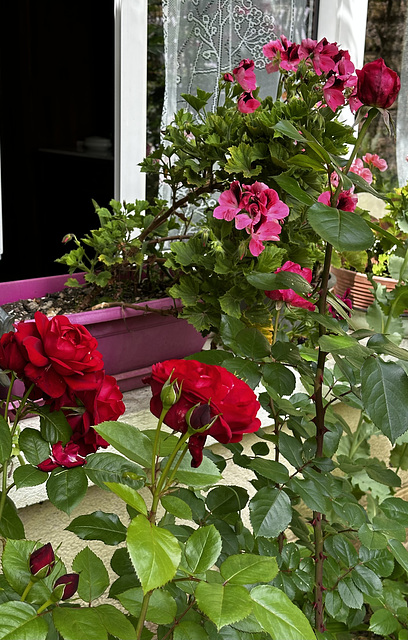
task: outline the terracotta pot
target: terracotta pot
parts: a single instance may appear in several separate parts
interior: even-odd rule
[[[83,324],[98,341],[98,349],[103,355],[106,372],[116,378],[122,392],[143,386],[142,379],[150,372],[152,364],[163,360],[185,357],[201,350],[205,340],[188,322],[173,316],[116,307],[67,315],[71,322]],[[41,297],[62,289],[67,279],[66,275],[0,283],[0,305],[26,298]],[[148,306],[155,309],[168,309],[173,307],[175,303],[172,297],[148,301]],[[83,275],[73,275],[83,282]],[[181,302],[176,300],[176,307],[181,308]]]
[[[331,272],[335,275],[337,280],[333,290],[335,294],[341,297],[347,289],[350,289],[350,297],[353,304],[353,308],[365,310],[375,301],[372,293],[373,289],[371,284],[366,274],[355,272],[342,268],[336,268],[332,267]],[[386,286],[387,290],[391,290],[395,288],[397,280],[386,277],[374,276],[374,281]]]

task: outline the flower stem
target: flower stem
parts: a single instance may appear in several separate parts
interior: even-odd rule
[[[7,493],[7,474],[8,464],[8,460],[3,464],[2,475],[2,489],[0,499],[0,523],[1,521],[6,501]]]
[[[376,116],[378,114],[378,110],[375,108],[371,108],[368,113],[366,117],[359,133],[355,144],[349,159],[346,165],[343,170],[344,173],[347,174],[350,168],[352,163],[356,156],[360,148],[366,133],[372,121]]]
[[[154,486],[157,460],[159,453],[159,449],[160,433],[163,422],[168,410],[166,409],[162,409],[158,422],[156,429],[155,438],[153,446],[152,460],[151,469],[151,479],[152,487]]]
[[[153,499],[151,509],[151,514],[155,514],[157,510],[157,507],[165,481],[168,476],[173,463],[178,453],[192,433],[188,431],[181,435],[178,442],[173,451],[169,457],[167,462],[162,472],[158,481],[157,486],[155,490],[153,495]],[[175,466],[178,468],[178,465]]]
[[[21,601],[24,602],[29,592],[34,584],[34,583],[35,582],[30,579],[21,597]]]
[[[46,608],[52,604],[56,604],[52,601],[54,600],[49,599],[42,605],[41,605],[37,611],[37,615],[41,614]]]
[[[143,629],[149,603],[152,591],[148,591],[144,596],[142,603],[140,614],[136,628],[136,640],[140,640]]]

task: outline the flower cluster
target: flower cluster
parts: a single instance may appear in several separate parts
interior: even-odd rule
[[[271,41],[263,47],[263,52],[270,62],[266,67],[268,72],[272,73],[279,70],[285,72],[294,72],[299,71],[304,74],[311,69],[315,73],[317,84],[319,79],[323,94],[323,100],[333,112],[340,106],[346,103],[346,98],[354,112],[362,105],[356,94],[357,77],[354,73],[354,65],[351,61],[348,51],[340,49],[336,43],[329,43],[325,37],[319,41],[305,38],[300,44],[291,43],[283,34],[279,39]]]
[[[197,467],[201,464],[207,436],[211,436],[221,443],[240,442],[244,434],[257,431],[261,424],[256,416],[260,406],[255,394],[247,384],[222,367],[202,363],[192,360],[170,360],[153,365],[151,376],[143,381],[150,384],[153,394],[150,405],[151,412],[158,418],[161,414],[163,407],[162,389],[168,380],[176,381],[180,390],[177,401],[171,406],[166,414],[164,422],[175,431],[183,433],[190,431],[189,448],[192,458],[192,466]]]
[[[269,188],[265,183],[256,182],[251,185],[241,185],[238,181],[234,181],[228,190],[222,193],[219,198],[219,205],[214,210],[214,218],[230,221],[234,220],[236,229],[245,229],[250,236],[249,249],[252,255],[257,256],[264,250],[264,241],[278,241],[281,230],[279,222],[289,214],[289,207],[280,200],[276,191]]]
[[[116,420],[125,410],[121,393],[114,378],[105,374],[102,356],[97,350],[97,341],[86,328],[79,324],[72,324],[66,316],[56,316],[50,319],[38,311],[33,322],[21,322],[16,325],[16,331],[4,334],[0,340],[0,367],[23,381],[27,390],[31,388],[30,398],[42,398],[51,411],[63,411],[72,430],[72,436],[64,447],[61,442],[53,443],[51,456],[39,465],[42,470],[49,471],[59,466],[72,467],[84,464],[86,455],[108,444],[95,431],[92,426],[106,420]]]

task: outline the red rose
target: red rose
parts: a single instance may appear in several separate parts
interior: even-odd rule
[[[393,104],[397,97],[400,87],[400,79],[397,73],[386,66],[383,59],[380,58],[372,62],[365,64],[361,70],[356,70],[358,79],[357,86],[357,97],[364,105],[387,109]]]
[[[39,579],[47,577],[51,572],[55,564],[55,557],[51,544],[47,542],[47,544],[38,549],[31,554],[29,560],[29,565],[31,574]]]
[[[163,386],[170,376],[172,380],[177,380],[181,390],[181,398],[169,409],[164,421],[173,430],[185,433],[188,429],[186,415],[190,409],[196,405],[209,405],[210,411],[199,411],[196,422],[194,413],[190,421],[192,425],[201,424],[204,415],[207,421],[219,416],[208,430],[191,436],[189,440],[189,449],[192,456],[192,466],[197,467],[201,464],[206,437],[210,435],[223,444],[242,441],[243,434],[257,431],[261,424],[256,415],[260,407],[254,393],[246,383],[222,367],[206,364],[191,360],[170,360],[153,365],[151,376],[143,381],[151,385],[153,395],[150,405],[151,412],[157,417],[161,415],[162,405],[160,394]]]
[[[86,461],[84,457],[80,454],[78,445],[70,441],[63,447],[61,440],[52,446],[51,456],[38,465],[39,469],[46,472],[49,472],[58,467],[71,468],[84,465]]]
[[[20,348],[15,338],[15,333],[11,331],[2,335],[0,341],[0,367],[5,370],[10,370],[16,373],[20,377],[23,375],[24,369],[28,361],[24,353]]]
[[[66,316],[56,316],[50,319],[38,311],[35,315],[35,322],[23,322],[16,325],[15,340],[27,362],[24,368],[24,376],[52,398],[57,398],[63,395],[67,388],[74,390],[88,390],[99,386],[100,382],[98,374],[103,368],[103,362],[101,354],[97,350],[97,341],[86,328],[79,324],[72,324]]]

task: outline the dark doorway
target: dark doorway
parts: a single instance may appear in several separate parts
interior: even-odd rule
[[[114,194],[113,140],[114,120],[114,0],[19,0],[15,2],[2,2],[0,10],[0,139],[2,163],[3,235],[4,252],[0,262],[0,281],[63,273],[67,269],[53,261],[65,251],[60,239],[68,232],[81,236],[98,223],[92,204],[92,198],[105,207]]]

